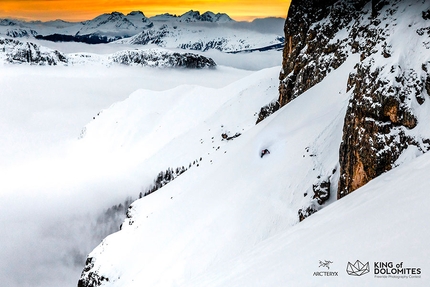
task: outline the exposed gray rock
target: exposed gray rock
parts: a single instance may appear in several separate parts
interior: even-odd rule
[[[217,65],[211,58],[208,58],[201,55],[190,53],[179,53],[166,51],[154,50],[129,50],[127,51],[117,52],[111,56],[112,62],[127,65],[136,65],[152,67],[168,67],[172,68],[179,67],[196,69],[207,68],[213,68]]]
[[[42,47],[36,44],[28,42],[23,42],[16,40],[0,38],[0,54],[3,54],[6,62],[13,63],[24,63],[34,65],[51,65],[66,64],[68,61],[66,56],[62,53],[56,50],[52,50],[47,48]]]
[[[98,274],[97,271],[92,271],[92,270],[94,266],[94,258],[90,257],[88,257],[86,261],[85,266],[80,279],[77,286],[80,287],[96,287],[100,286],[105,282],[109,282],[109,278],[107,278]]]
[[[413,146],[420,152],[424,153],[429,150],[429,139],[418,134],[414,130],[418,124],[418,118],[412,106],[423,104],[430,93],[430,75],[428,62],[423,63],[421,71],[410,67],[405,63],[391,59],[397,48],[389,44],[392,28],[398,25],[397,20],[400,5],[407,0],[387,1],[370,1],[366,0],[350,1],[319,1],[315,0],[297,1],[293,0],[285,26],[285,43],[280,81],[278,104],[282,107],[321,81],[334,69],[342,65],[349,56],[356,54],[359,60],[350,74],[347,87],[351,94],[345,118],[342,143],[339,150],[340,176],[338,187],[338,198],[345,196],[374,178],[396,166],[396,162],[408,147]],[[426,49],[430,49],[430,31],[428,27],[414,28],[409,25],[412,33],[417,33]],[[261,109],[258,122],[277,110],[272,104]],[[300,218],[304,218],[319,209],[311,206],[300,211]],[[427,21],[429,7],[416,16]],[[381,56],[387,61],[380,61]]]

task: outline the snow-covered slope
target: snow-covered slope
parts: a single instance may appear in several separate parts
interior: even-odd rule
[[[83,149],[92,148],[88,153],[101,158],[108,154],[123,159],[132,159],[137,166],[136,170],[142,174],[142,185],[149,187],[159,171],[191,164],[191,168],[179,177],[161,189],[132,204],[128,220],[124,223],[121,231],[109,237],[90,254],[80,285],[91,286],[94,281],[111,286],[132,285],[171,286],[200,275],[215,265],[233,258],[254,247],[257,243],[291,227],[299,220],[297,210],[311,201],[312,185],[332,177],[337,164],[337,149],[332,147],[339,146],[346,100],[345,91],[338,83],[336,91],[321,97],[317,88],[287,107],[275,117],[254,127],[258,106],[276,95],[277,68],[257,73],[221,90],[203,90],[199,88],[183,87],[167,92],[154,94],[147,91],[136,92],[129,99],[102,112],[93,123],[88,125],[81,143]],[[339,77],[346,79],[345,70],[352,68],[347,63],[322,88],[333,86]],[[260,151],[266,148],[270,150],[270,154],[260,158]],[[222,134],[239,136],[231,140],[224,140]],[[312,112],[302,113],[304,108]],[[286,129],[284,122],[291,123]]]
[[[330,17],[307,23],[317,30],[321,28],[333,38],[321,39],[298,26],[299,36],[290,38],[285,54],[290,57],[294,46],[303,61],[285,60],[282,80],[286,90],[302,89],[300,93],[295,93],[279,111],[254,126],[260,106],[277,100],[276,83],[276,68],[262,71],[219,90],[211,90],[186,86],[160,93],[137,91],[126,100],[102,112],[87,128],[79,147],[96,158],[130,162],[142,180],[143,191],[151,189],[156,182],[170,183],[131,204],[121,230],[109,236],[89,255],[78,286],[260,286],[427,286],[430,278],[428,256],[430,234],[425,228],[429,199],[425,195],[430,158],[426,155],[421,157],[430,129],[427,124],[429,117],[428,66],[429,58],[426,29],[430,8],[426,2],[417,0],[386,3],[377,9],[381,19],[373,17],[371,2],[361,1],[357,7],[340,0],[333,11],[326,7]],[[350,140],[348,127],[355,127],[356,121],[348,122],[351,116],[358,116],[364,113],[364,126],[356,129],[360,139],[376,135],[381,146],[374,150],[378,156],[400,146],[401,152],[395,162],[388,161],[390,171],[344,198],[335,201],[342,172],[339,165],[344,147]],[[358,260],[370,263],[369,273],[362,276],[351,276],[346,273],[347,264]],[[379,277],[383,264],[396,266],[405,277]],[[183,167],[189,168],[172,181],[171,174],[159,180],[159,172]],[[300,36],[314,43],[325,40],[329,46],[320,47],[297,42]],[[347,152],[358,154],[363,151],[358,140]],[[385,127],[385,134],[379,130],[365,129],[375,123]],[[355,34],[354,42],[348,44],[347,33]],[[375,26],[382,28],[383,40],[375,32]],[[344,13],[353,7],[360,8],[356,14]],[[298,222],[322,208],[326,207],[309,218]],[[370,105],[375,114],[366,113]],[[393,110],[392,99],[399,101]],[[271,153],[262,156],[264,148]],[[406,43],[399,35],[408,36]],[[316,80],[312,72],[320,72]],[[409,126],[403,120],[416,123]]]
[[[92,161],[91,154],[75,154],[71,147],[76,143],[83,127],[99,112],[116,102],[124,100],[137,89],[146,89],[162,91],[186,84],[210,87],[223,87],[253,72],[220,66],[215,69],[159,69],[118,65],[69,65],[39,66],[9,64],[0,66],[0,112],[1,116],[0,127],[0,187],[0,235],[0,270],[1,285],[11,287],[74,287],[79,279],[87,254],[111,232],[117,231],[125,216],[119,207],[129,196],[136,199],[143,186],[141,176],[135,177],[124,162],[104,161]],[[91,45],[75,44],[77,50],[85,49]],[[155,175],[150,174],[151,181],[160,170],[156,170]],[[96,48],[102,51],[104,45]],[[117,213],[108,212],[109,208]],[[58,48],[69,44],[63,43]]]
[[[181,286],[311,286],[390,286],[427,286],[430,279],[429,269],[430,243],[430,233],[427,227],[428,209],[430,202],[428,195],[430,164],[430,155],[426,154],[413,161],[377,178],[340,201],[336,202],[287,231],[282,232],[263,242],[247,253],[230,261],[219,264],[197,279],[184,282]],[[353,264],[358,260],[369,265],[369,272],[359,276],[350,276],[346,271],[349,262]],[[327,268],[320,264],[326,261],[331,261]],[[327,276],[330,271],[333,276]]]

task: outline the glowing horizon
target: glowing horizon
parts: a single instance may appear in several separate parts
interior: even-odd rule
[[[218,1],[208,0],[155,0],[151,1],[145,0],[128,0],[124,1],[116,0],[93,0],[93,1],[81,0],[1,0],[0,13],[0,18],[9,18],[25,20],[38,20],[45,21],[61,19],[68,21],[80,21],[92,19],[104,13],[110,13],[115,11],[127,14],[132,11],[141,11],[148,17],[165,13],[181,15],[191,10],[203,12],[210,11],[217,13],[225,13],[235,20],[242,21],[249,21],[257,18],[274,17],[279,17],[286,18],[290,0],[270,0],[265,2],[263,7],[261,1],[253,0],[222,0]]]

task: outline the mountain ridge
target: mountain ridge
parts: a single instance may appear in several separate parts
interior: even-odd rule
[[[24,42],[12,39],[7,39],[0,37],[0,58],[4,63],[11,64],[46,65],[52,66],[61,65],[65,66],[70,65],[103,65],[107,67],[111,65],[138,66],[147,67],[170,68],[183,68],[192,69],[215,68],[216,64],[213,59],[200,55],[192,53],[184,53],[172,52],[164,49],[126,50],[119,51],[115,53],[106,55],[100,55],[85,53],[79,53],[65,54],[55,50],[29,42]]]
[[[23,22],[16,20],[0,20],[0,35],[15,38],[25,37],[58,42],[81,42],[91,44],[108,43],[124,39],[124,43],[145,44],[150,43],[165,47],[167,40],[170,48],[177,48],[198,50],[213,49],[223,50],[227,42],[231,43],[236,46],[227,49],[226,51],[254,48],[268,46],[280,42],[281,35],[274,35],[275,27],[281,27],[279,19],[270,18],[260,20],[259,25],[252,23],[236,22],[224,13],[215,13],[208,11],[202,14],[198,11],[191,10],[181,15],[162,14],[147,18],[141,11],[132,11],[126,15],[119,12],[106,13],[98,16],[91,20],[79,22],[67,22],[60,20],[44,22],[38,21]],[[170,37],[177,39],[182,39],[183,43],[179,44],[172,43],[172,39],[164,39]],[[151,34],[149,40],[139,41],[131,38],[147,38],[144,34]],[[230,31],[226,37],[223,31]],[[264,29],[256,29],[261,25]],[[195,39],[197,34],[201,38]]]

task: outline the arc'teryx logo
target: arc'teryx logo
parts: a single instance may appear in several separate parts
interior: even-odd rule
[[[349,262],[348,263],[346,269],[348,275],[357,276],[361,276],[370,272],[369,263],[363,264],[361,261],[358,260],[353,264]]]
[[[338,272],[336,271],[315,271],[313,274],[313,276],[333,276],[337,277],[338,276]],[[323,268],[325,267],[328,269],[330,269],[330,264],[334,262],[327,260],[321,261],[320,259],[319,262],[319,268]]]
[[[327,267],[327,269],[330,269],[329,264],[334,263],[331,261],[326,260],[322,261],[320,259],[319,264],[320,264],[319,267]]]

